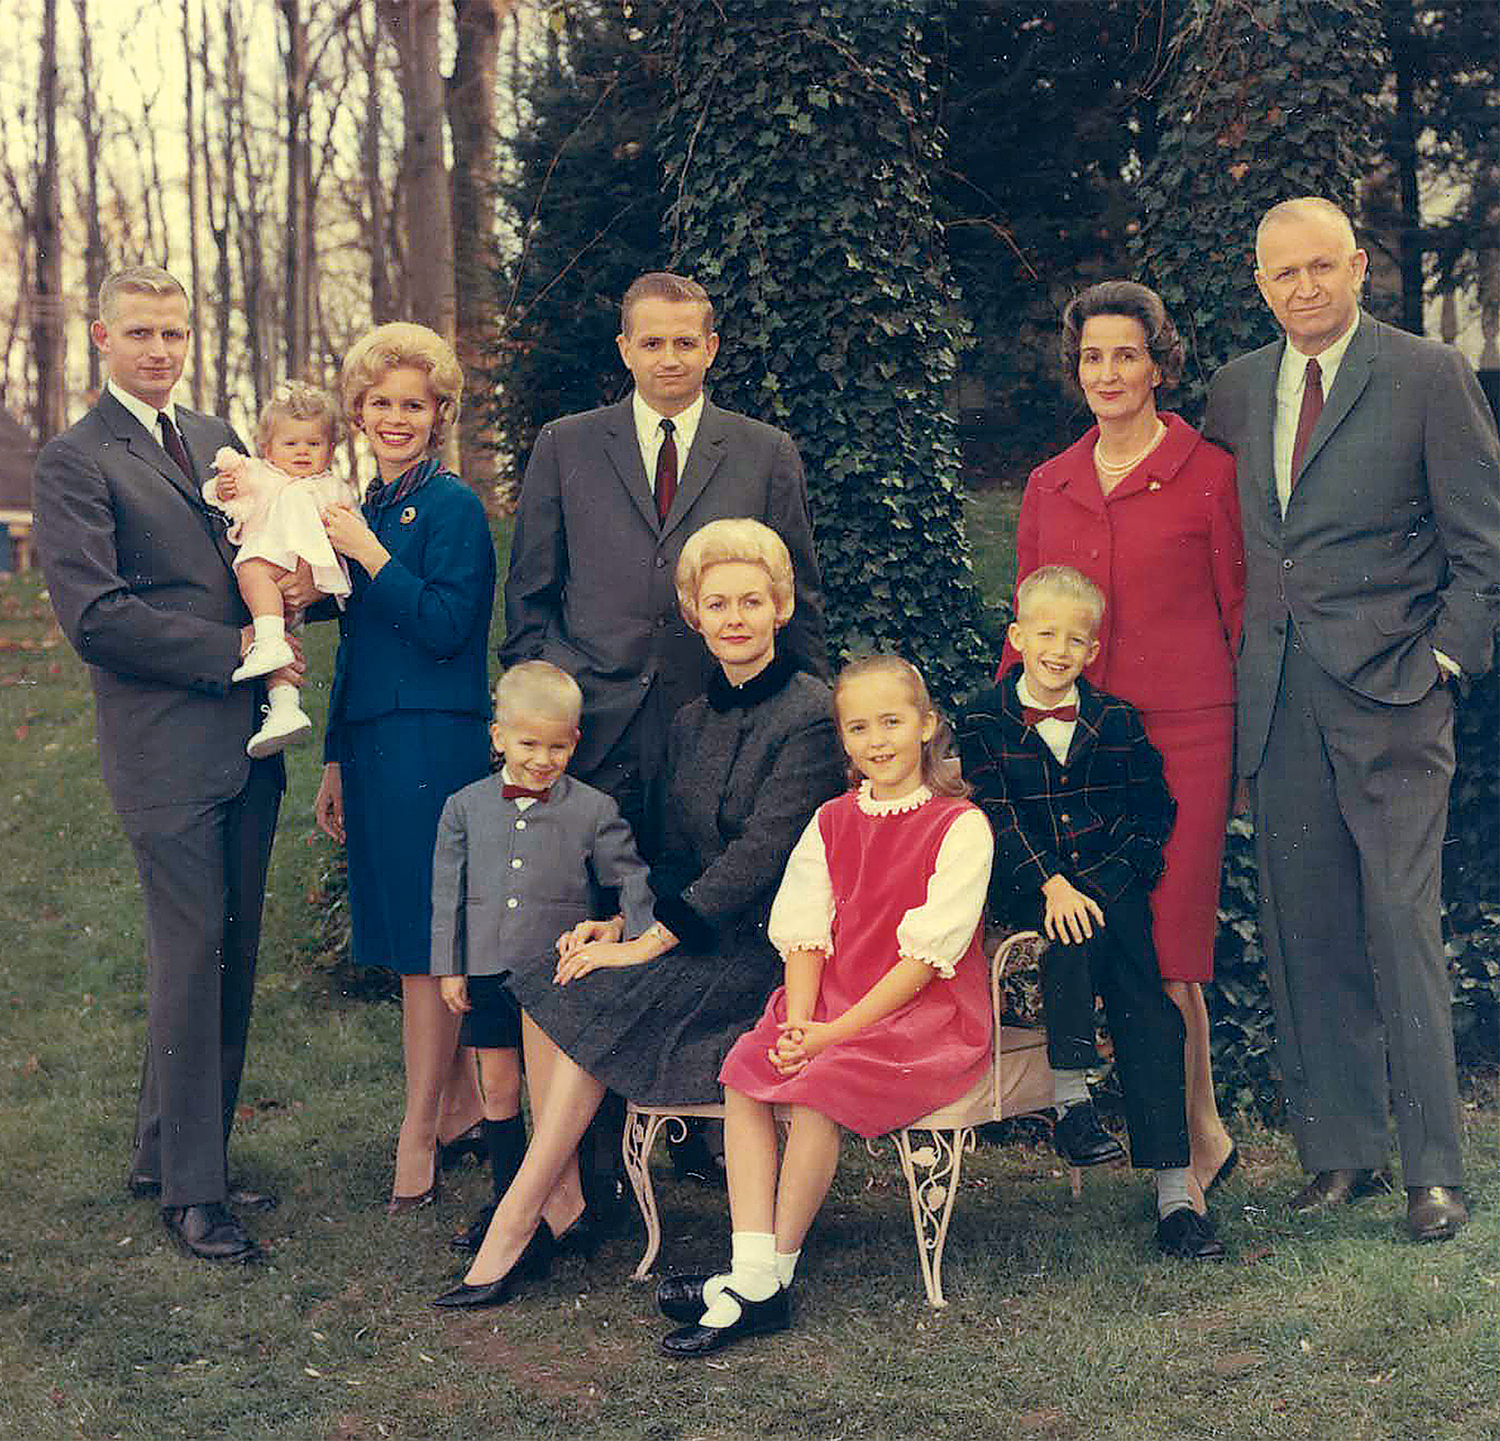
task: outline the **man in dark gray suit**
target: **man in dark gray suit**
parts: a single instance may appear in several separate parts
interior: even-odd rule
[[[1257,283],[1287,338],[1226,365],[1213,380],[1203,432],[1235,451],[1246,545],[1247,595],[1239,677],[1238,770],[1251,783],[1259,865],[1261,929],[1277,1023],[1277,1046],[1299,1158],[1313,1179],[1290,1203],[1304,1213],[1388,1189],[1388,1102],[1393,1104],[1407,1198],[1407,1228],[1414,1240],[1450,1239],[1466,1221],[1448,976],[1440,927],[1440,862],[1453,766],[1453,686],[1491,667],[1500,608],[1500,451],[1492,418],[1472,370],[1453,349],[1381,324],[1358,308],[1367,261],[1344,214],[1328,200],[1302,197],[1270,209],[1257,231]]]
[[[619,352],[636,385],[632,396],[613,405],[557,419],[542,428],[524,476],[505,589],[507,635],[499,653],[503,666],[541,657],[573,675],[585,693],[582,735],[572,773],[615,798],[649,861],[654,841],[645,826],[647,790],[657,778],[669,722],[679,706],[703,693],[713,664],[678,612],[674,583],[676,560],[687,537],[711,520],[741,516],[759,519],[779,533],[792,555],[796,585],[795,609],[780,642],[804,670],[828,676],[819,578],[800,459],[791,437],[769,425],[717,407],[703,395],[704,378],[719,349],[712,304],[700,284],[660,271],[637,278],[623,298]]]
[[[506,636],[499,653],[503,667],[534,658],[548,660],[576,678],[584,694],[582,734],[571,772],[615,799],[648,863],[656,859],[657,841],[651,820],[670,721],[681,705],[703,694],[715,665],[679,613],[674,582],[677,561],[686,538],[713,519],[757,518],[781,535],[792,557],[796,590],[794,611],[778,642],[802,669],[827,679],[829,673],[820,585],[800,457],[790,435],[762,422],[720,408],[704,397],[703,384],[719,345],[712,302],[697,281],[663,271],[635,279],[623,298],[618,350],[635,383],[632,396],[615,404],[549,422],[537,439],[524,476],[505,587]],[[612,1099],[590,1133],[586,1150],[617,1152],[623,1114]],[[672,1149],[679,1172],[713,1179],[717,1174],[696,1131],[686,1147]],[[594,1167],[584,1154],[585,1183],[594,1192]]]
[[[245,746],[256,725],[262,685],[229,681],[252,635],[233,575],[223,521],[204,503],[199,489],[218,447],[244,448],[228,424],[172,404],[171,395],[183,369],[190,330],[189,304],[181,285],[164,270],[141,265],[106,278],[90,333],[108,369],[108,384],[89,414],[42,449],[34,472],[37,546],[59,624],[89,669],[96,700],[98,745],[105,782],[135,854],[146,904],[148,1032],[129,1186],[137,1196],[159,1195],[168,1231],[190,1254],[207,1259],[245,1259],[256,1249],[226,1202],[268,1207],[275,1198],[228,1187],[225,1154],[244,1060],[267,866],[284,780],[281,757],[251,762]],[[300,678],[301,654],[282,676]]]

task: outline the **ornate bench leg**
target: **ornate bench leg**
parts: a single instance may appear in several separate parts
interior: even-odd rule
[[[962,1153],[975,1145],[972,1127],[924,1131],[931,1144],[913,1148],[909,1128],[894,1133],[895,1144],[908,1183],[920,1269],[929,1304],[938,1309],[947,1305],[942,1288],[942,1264],[945,1241],[960,1178]],[[920,1181],[917,1175],[918,1166],[923,1170]]]
[[[661,1237],[660,1221],[649,1164],[656,1137],[663,1124],[669,1120],[676,1125],[682,1136],[686,1136],[686,1127],[681,1117],[650,1113],[627,1109],[626,1122],[622,1137],[622,1152],[625,1169],[635,1194],[646,1232],[646,1249],[631,1279],[643,1280],[648,1277],[659,1252]]]

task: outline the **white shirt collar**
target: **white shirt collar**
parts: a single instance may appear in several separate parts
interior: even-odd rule
[[[644,453],[649,449],[653,456],[661,441],[660,425],[664,417],[645,402],[637,389],[632,395],[632,407],[638,439]],[[705,396],[701,391],[693,403],[671,419],[674,427],[674,439],[681,466],[694,438],[704,410]]]
[[[1278,378],[1278,388],[1287,393],[1296,392],[1299,397],[1304,384],[1308,362],[1315,358],[1319,364],[1321,385],[1325,400],[1331,393],[1339,367],[1360,323],[1360,312],[1356,310],[1355,319],[1343,335],[1316,356],[1308,356],[1297,350],[1289,340],[1285,347]]]
[[[166,414],[175,428],[179,428],[175,411],[175,405],[170,399],[160,412],[148,403],[127,392],[110,378],[105,385],[109,393],[134,416],[154,439],[160,439],[158,414]]]
[[[1045,705],[1036,699],[1030,690],[1024,672],[1017,679],[1017,694],[1023,706],[1039,709],[1052,709],[1057,706],[1078,705],[1079,693],[1076,683],[1071,686],[1067,695],[1050,705]],[[1048,722],[1053,723],[1067,724],[1067,722]]]

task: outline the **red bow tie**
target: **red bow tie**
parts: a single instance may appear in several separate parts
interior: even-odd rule
[[[506,783],[502,783],[502,795],[504,799],[530,798],[539,801],[546,801],[550,793],[550,787],[537,789]]]
[[[1043,720],[1050,719],[1067,722],[1077,721],[1077,704],[1058,706],[1050,709],[1022,706],[1023,723],[1027,726],[1032,726]]]

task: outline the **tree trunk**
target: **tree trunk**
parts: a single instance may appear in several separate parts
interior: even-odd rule
[[[361,175],[368,209],[364,228],[369,248],[369,279],[371,318],[375,324],[384,323],[395,316],[387,248],[389,219],[381,166],[382,108],[383,81],[379,66],[381,38],[378,23],[368,29],[362,9],[359,16],[361,50],[367,91],[367,96],[360,138]]]
[[[37,383],[34,401],[34,426],[38,441],[54,436],[64,428],[65,403],[66,337],[61,262],[61,218],[56,127],[57,93],[56,0],[44,0],[38,107],[42,128],[42,148],[37,170],[33,226],[36,280],[32,310],[32,337]]]
[[[101,131],[95,88],[95,73],[87,0],[74,0],[80,38],[79,64],[80,76],[79,120],[84,144],[86,215],[85,283],[88,307],[92,307],[108,266],[100,214],[99,182]],[[88,385],[91,392],[98,391],[101,381],[100,354],[91,344],[88,348]]]
[[[440,0],[377,0],[377,10],[397,47],[404,103],[402,186],[408,255],[421,254],[423,262],[410,268],[410,308],[413,318],[452,340],[455,308],[451,192],[444,157],[444,86],[439,57]]]
[[[311,148],[308,133],[308,109],[309,71],[307,22],[299,0],[278,0],[287,26],[285,152],[286,176],[284,328],[285,332],[286,375],[300,378],[307,371],[310,354],[314,225],[311,198]]]
[[[458,41],[452,74],[446,86],[447,113],[453,153],[452,202],[455,297],[455,349],[471,386],[477,380],[493,352],[491,268],[493,264],[493,202],[491,194],[496,138],[494,108],[501,25],[514,11],[514,0],[454,0]],[[480,407],[470,404],[463,408],[459,436],[461,473],[474,484],[493,469],[493,450],[486,444]]]
[[[1418,131],[1420,127],[1416,102],[1418,46],[1411,0],[1386,0],[1383,9],[1384,30],[1395,79],[1395,109],[1390,128],[1390,155],[1396,167],[1399,192],[1397,259],[1401,290],[1400,328],[1419,335],[1423,333],[1424,252],[1418,178]]]

